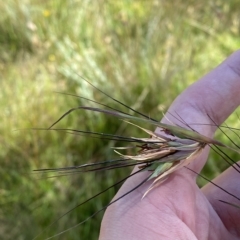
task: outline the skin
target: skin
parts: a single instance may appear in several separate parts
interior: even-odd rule
[[[200,190],[196,184],[196,174],[185,168],[183,168],[171,174],[165,182],[155,189],[150,192],[143,200],[142,197],[150,183],[146,183],[142,186],[109,207],[106,211],[101,225],[100,240],[148,240],[167,239],[174,240],[178,239],[189,240],[199,239],[203,240],[207,239],[214,240],[240,239],[240,209],[231,206],[218,201],[219,199],[240,205],[240,201],[227,194],[210,183]],[[207,125],[212,123],[208,116],[209,115],[218,126],[229,116],[240,103],[240,51],[236,51],[216,68],[189,87],[180,95],[174,101],[169,110],[173,114],[177,113],[188,123],[206,123],[206,125],[191,125],[195,130],[204,135],[212,138],[217,127]],[[231,167],[213,181],[235,195],[240,197],[240,174]],[[148,172],[144,172],[135,175],[127,180],[116,195],[114,199],[122,195],[136,186],[148,176]],[[188,167],[199,173],[206,162],[209,150],[207,146],[198,158],[188,165]],[[179,122],[168,113],[162,122],[169,124],[169,120],[179,125],[185,125]],[[223,161],[220,156],[216,161]]]

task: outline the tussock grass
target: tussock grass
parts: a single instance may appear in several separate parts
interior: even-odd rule
[[[78,75],[86,77],[95,85],[128,105],[157,119],[161,119],[161,111],[165,111],[175,97],[189,85],[219,63],[228,55],[239,47],[239,30],[238,1],[216,2],[203,1],[199,3],[192,1],[129,1],[125,0],[119,1],[64,1],[56,0],[44,1],[11,0],[0,3],[0,104],[0,143],[1,180],[0,187],[0,239],[31,239],[59,216],[85,199],[129,173],[120,171],[96,174],[74,175],[66,177],[36,180],[40,177],[32,174],[31,170],[39,168],[68,166],[103,160],[113,157],[111,148],[116,143],[55,132],[23,130],[14,130],[34,127],[45,128],[49,126],[68,109],[80,105],[93,105],[83,100],[55,93],[57,91],[76,94],[115,106],[111,101],[86,84]],[[141,137],[139,131],[122,123],[118,120],[84,112],[72,114],[58,126]],[[113,189],[106,196],[72,212],[49,229],[41,238],[52,235],[76,224],[107,203],[113,195]],[[101,215],[91,220],[83,226],[70,231],[58,239],[90,239],[97,239]],[[215,162],[212,156],[204,171],[211,179],[227,166]],[[229,120],[231,126],[239,126],[236,116]]]

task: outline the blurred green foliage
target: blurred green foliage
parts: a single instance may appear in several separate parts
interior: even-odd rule
[[[91,1],[87,0],[44,0],[0,1],[0,108],[0,160],[1,164],[0,201],[0,239],[31,239],[67,211],[91,196],[129,174],[130,170],[121,170],[95,174],[77,174],[56,178],[48,178],[32,173],[32,169],[69,166],[109,159],[115,157],[111,148],[118,143],[82,136],[71,135],[61,132],[28,130],[33,127],[47,128],[68,109],[80,105],[94,105],[81,99],[58,94],[54,91],[76,94],[122,109],[105,96],[84,82],[79,75],[88,79],[96,86],[132,107],[157,119],[161,119],[161,112],[166,110],[175,97],[189,85],[218,64],[240,46],[239,34],[240,28],[238,0],[222,1],[198,1],[184,0],[170,1],[158,0],[140,1],[120,0],[116,1],[106,0]],[[120,134],[130,136],[140,136],[139,130],[128,126],[113,118],[82,111],[78,111],[65,118],[58,126],[79,129]],[[113,189],[103,196],[73,211],[48,228],[38,239],[44,239],[77,224],[108,203],[117,189]],[[61,239],[97,239],[102,214],[56,238]],[[212,156],[205,168],[204,173],[212,179],[227,166],[220,158],[216,164],[216,156]],[[237,126],[236,116],[230,120],[230,125]],[[224,141],[227,137],[218,137]]]

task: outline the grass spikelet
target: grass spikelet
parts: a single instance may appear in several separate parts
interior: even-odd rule
[[[207,145],[219,152],[221,157],[232,166],[231,159],[219,148],[222,147],[239,153],[239,149],[232,148],[214,139],[202,135],[192,129],[186,129],[190,127],[186,123],[186,128],[161,123],[149,118],[145,115],[131,108],[131,110],[142,117],[137,117],[110,107],[103,104],[99,104],[109,109],[104,109],[93,107],[83,106],[79,106],[71,109],[65,113],[47,129],[37,129],[35,130],[62,131],[75,135],[82,134],[92,137],[117,141],[127,143],[127,145],[122,147],[113,147],[119,158],[109,160],[101,162],[82,164],[84,165],[57,168],[38,169],[34,172],[38,173],[58,174],[50,177],[60,176],[64,176],[75,173],[82,173],[113,170],[118,168],[122,168],[134,166],[138,166],[138,171],[119,181],[115,184],[102,191],[71,209],[46,228],[48,228],[55,224],[67,214],[84,204],[94,199],[111,188],[116,186],[135,174],[145,171],[149,172],[149,176],[135,187],[108,204],[87,218],[76,225],[53,236],[46,239],[50,239],[56,237],[84,223],[127,195],[147,182],[151,181],[150,185],[142,197],[143,198],[153,190],[166,181],[171,174],[184,167],[188,168],[188,165],[198,157]],[[131,136],[129,137],[106,133],[102,133],[73,129],[67,129],[55,128],[55,125],[74,111],[90,111],[122,119],[126,123],[143,131],[149,137],[140,138]],[[132,122],[144,124],[149,124],[160,129],[162,134],[154,132]],[[234,207],[239,207],[239,205],[221,200],[221,202]],[[106,95],[126,108],[129,108],[126,105],[108,95]],[[229,127],[227,128],[231,131],[235,131]],[[36,236],[36,239],[43,233]],[[122,153],[123,151],[128,153]]]

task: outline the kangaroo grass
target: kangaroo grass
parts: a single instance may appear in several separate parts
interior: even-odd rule
[[[79,106],[72,108],[66,112],[47,129],[34,128],[33,130],[55,131],[78,135],[86,135],[90,137],[122,142],[132,145],[121,147],[114,147],[113,149],[119,158],[98,162],[87,163],[77,166],[70,166],[58,168],[47,168],[34,170],[35,173],[60,174],[49,177],[65,176],[73,174],[113,170],[118,168],[122,168],[134,166],[138,166],[139,170],[129,176],[124,178],[118,182],[72,208],[54,221],[45,229],[37,235],[34,239],[36,239],[44,232],[59,221],[62,218],[77,208],[101,195],[110,189],[118,185],[134,175],[144,171],[149,172],[149,176],[132,189],[111,202],[76,225],[57,234],[46,239],[50,239],[56,237],[84,223],[96,215],[135,190],[148,181],[152,181],[150,186],[141,198],[143,198],[153,189],[157,187],[165,181],[170,174],[183,167],[188,169],[224,191],[239,200],[240,199],[203,176],[187,167],[189,163],[195,160],[206,146],[210,146],[223,159],[238,172],[239,165],[233,166],[235,162],[222,148],[234,151],[239,154],[240,150],[238,145],[234,143],[222,129],[223,128],[228,129],[238,136],[234,129],[227,126],[220,127],[208,116],[214,124],[211,125],[218,128],[230,141],[237,149],[224,144],[214,139],[204,136],[196,131],[177,114],[169,113],[186,126],[186,128],[183,127],[170,125],[159,122],[138,111],[137,111],[102,91],[87,80],[79,75],[82,79],[88,83],[94,88],[105,96],[129,110],[130,110],[141,117],[118,110],[107,105],[90,99],[82,98],[103,107],[99,108],[86,106]],[[74,111],[90,111],[118,118],[126,122],[129,126],[136,127],[149,136],[144,138],[130,137],[106,133],[64,128],[54,128],[60,121]],[[163,134],[156,133],[134,123],[148,124],[160,128]],[[220,200],[221,202],[240,208],[240,206]],[[136,152],[126,154],[121,151],[132,152],[133,150]],[[70,94],[64,94],[76,97],[78,95]]]

